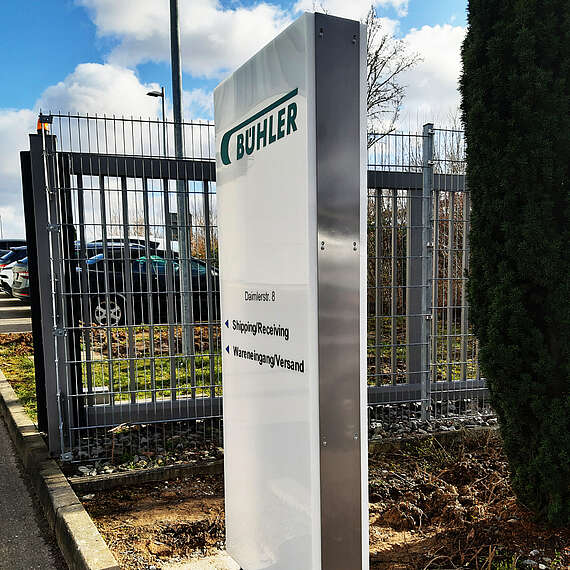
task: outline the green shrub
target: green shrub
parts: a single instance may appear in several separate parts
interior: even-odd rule
[[[473,322],[480,344],[480,363],[487,378],[493,405],[498,415],[512,476],[512,486],[521,503],[554,524],[570,523],[570,394],[570,202],[569,198],[570,132],[570,2],[563,0],[469,0],[469,27],[462,51],[464,70],[461,82],[463,120],[466,128],[468,185],[472,194],[471,258],[469,288]]]

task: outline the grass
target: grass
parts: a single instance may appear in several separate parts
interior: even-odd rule
[[[407,359],[409,347],[406,335],[407,317],[395,317],[396,335],[396,347],[391,346],[392,319],[388,317],[379,318],[381,326],[380,332],[381,340],[376,347],[375,320],[372,316],[368,318],[367,354],[369,373],[368,385],[389,384],[396,378],[398,383],[407,381]],[[447,324],[438,322],[436,338],[431,337],[431,342],[435,342],[433,349],[436,353],[431,355],[434,382],[447,380],[456,381],[475,378],[477,374],[477,361],[475,339],[472,335],[472,330],[468,330],[468,334],[466,350],[465,377],[463,379],[463,367],[460,361],[461,355],[461,326],[454,323],[450,331],[451,341],[448,348]],[[397,370],[392,370],[392,351],[394,347],[394,351]],[[379,360],[379,370],[375,370],[377,356]]]
[[[176,393],[181,396],[194,394],[199,397],[210,395],[212,388],[216,396],[222,396],[221,379],[221,359],[219,355],[212,356],[208,353],[202,353],[193,357],[194,365],[193,370],[188,358],[175,357],[160,357],[153,360],[149,358],[137,358],[131,361],[125,360],[107,360],[91,363],[92,371],[92,386],[112,388],[116,401],[124,401],[129,400],[134,391],[137,400],[151,398],[152,394],[154,375],[154,387],[157,399],[165,399],[171,396],[171,376],[174,375],[175,384],[177,388]],[[87,378],[87,365],[83,364],[83,378]],[[213,359],[213,378],[211,380],[210,359]]]
[[[135,328],[134,335],[135,347],[132,361],[127,358],[127,332],[120,328],[109,331],[93,329],[90,334],[90,365],[86,364],[85,339],[81,334],[80,345],[82,356],[81,370],[85,392],[92,392],[94,388],[105,388],[112,393],[116,402],[129,401],[133,395],[136,401],[150,400],[154,397],[158,400],[170,399],[172,392],[171,383],[175,385],[177,396],[187,397],[222,396],[221,367],[221,355],[210,353],[209,329],[205,326],[195,326],[195,355],[190,358],[180,357],[181,332],[178,327],[169,333],[168,327],[156,326],[154,330],[154,358],[150,358],[150,332],[147,325]],[[3,335],[0,345],[0,365],[30,416],[35,420],[37,416],[36,406],[32,341],[30,333]],[[379,353],[381,369],[369,377],[369,384],[374,386],[377,382],[392,381],[393,375],[391,368],[391,346],[374,347],[374,327],[369,326],[368,353],[369,371],[374,371],[376,351]],[[407,376],[406,318],[400,316],[397,320],[396,375],[397,381],[405,381]],[[436,380],[446,379],[450,370],[453,381],[460,380],[462,368],[460,363],[453,362],[449,366],[442,351],[438,350],[437,361],[434,370]],[[467,363],[467,378],[474,378],[477,363],[471,358]],[[390,323],[384,320],[382,328],[383,339],[389,341]],[[219,328],[211,339],[214,352],[219,351]],[[459,356],[460,340],[458,336],[453,338],[453,354]],[[446,340],[438,338],[438,346]],[[174,354],[169,356],[169,346]],[[446,333],[440,326],[440,334]],[[459,330],[454,330],[452,334],[459,334]],[[92,381],[86,383],[89,375]]]
[[[80,342],[82,374],[84,389],[88,393],[97,388],[103,388],[112,393],[115,402],[127,401],[134,397],[136,401],[156,399],[161,400],[171,398],[173,385],[177,396],[201,397],[210,395],[221,396],[221,356],[215,353],[219,348],[219,326],[210,330],[207,325],[198,324],[193,327],[194,333],[194,356],[182,357],[181,327],[177,326],[171,330],[165,326],[155,325],[153,329],[145,325],[135,327],[131,333],[120,327],[108,330],[95,328],[87,330],[88,336],[81,334]],[[133,342],[132,348],[128,350],[129,337]],[[209,351],[212,343],[214,354]],[[213,336],[210,344],[210,332]]]
[[[2,335],[0,342],[0,368],[3,372],[20,400],[25,410],[32,420],[37,423],[37,409],[34,366],[33,359],[33,349],[31,345],[31,334],[27,333],[24,335]]]
[[[194,363],[193,372],[189,359],[176,356],[171,357],[160,355],[154,361],[147,356],[137,357],[132,362],[132,371],[129,360],[115,356],[110,361],[108,356],[100,353],[92,353],[91,374],[91,387],[113,388],[115,402],[128,401],[134,391],[137,401],[152,399],[152,378],[154,374],[155,396],[157,400],[169,399],[171,395],[171,370],[174,374],[177,396],[203,397],[208,396],[213,392],[215,396],[222,396],[221,375],[221,356],[202,352],[196,354],[192,359]],[[37,423],[37,409],[32,337],[30,333],[0,335],[0,367],[31,419]],[[85,390],[87,391],[87,365],[83,362],[82,369]],[[210,359],[213,359],[213,377],[211,380]]]

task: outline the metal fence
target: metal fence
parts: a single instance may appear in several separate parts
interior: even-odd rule
[[[29,173],[23,173],[28,228],[34,228],[29,266],[39,303],[35,337],[42,354],[37,363],[38,400],[45,396],[45,410],[39,410],[40,427],[47,432],[51,451],[71,461],[106,458],[123,461],[138,454],[220,446],[222,406],[214,142],[213,124],[192,122],[183,125],[184,157],[173,158],[174,123],[148,120],[62,115],[39,118],[51,128],[30,136]],[[370,422],[391,421],[396,414],[409,420],[468,413],[486,408],[486,389],[478,370],[476,345],[469,323],[465,286],[468,267],[469,197],[464,178],[463,134],[459,131],[435,130],[428,124],[421,135],[390,134],[378,137],[369,149],[368,192],[368,373]]]
[[[221,442],[221,377],[215,176],[213,157],[213,131],[210,124],[189,123],[183,126],[184,158],[172,158],[173,123],[111,118],[54,115],[40,119],[50,125],[50,135],[45,128],[31,138],[33,213],[37,246],[37,272],[42,324],[45,395],[47,412],[43,427],[48,434],[50,449],[69,461],[110,456],[126,458],[136,449],[153,451],[177,444],[193,446]],[[191,301],[185,310],[183,304],[185,297]]]
[[[397,420],[429,419],[458,416],[489,411],[486,387],[478,368],[476,343],[469,321],[469,310],[466,285],[468,272],[470,202],[465,180],[464,138],[461,130],[436,129],[428,123],[421,134],[392,134],[377,137],[369,150],[368,195],[368,372],[370,416],[372,423],[380,421],[389,432]]]

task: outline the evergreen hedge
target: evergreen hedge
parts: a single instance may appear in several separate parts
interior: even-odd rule
[[[520,502],[553,524],[570,523],[570,218],[569,179],[570,153],[570,2],[566,0],[469,0],[468,29],[462,52],[464,71],[461,79],[462,109],[467,141],[467,178],[472,197],[471,254],[469,288],[472,319],[480,345],[480,363],[488,381],[493,406],[499,418],[505,449],[510,463],[512,486]]]

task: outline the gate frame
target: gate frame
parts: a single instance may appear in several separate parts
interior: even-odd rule
[[[79,314],[70,309],[76,298],[63,302],[62,287],[69,292],[77,291],[78,279],[70,261],[68,271],[64,272],[64,260],[70,260],[74,250],[75,233],[70,201],[66,195],[70,190],[70,176],[118,177],[122,182],[127,178],[139,178],[146,182],[149,173],[159,172],[162,180],[202,182],[206,205],[209,211],[209,183],[215,182],[215,163],[209,160],[109,155],[93,153],[57,151],[57,136],[42,131],[30,136],[30,150],[22,152],[21,161],[25,214],[29,239],[32,277],[29,282],[32,301],[36,309],[31,312],[34,334],[36,390],[39,427],[46,433],[51,454],[64,460],[72,460],[72,453],[66,451],[66,428],[95,428],[106,423],[173,421],[222,416],[222,398],[211,391],[209,398],[195,398],[189,407],[186,399],[162,400],[145,403],[129,402],[100,407],[87,405],[87,398],[82,398],[81,365],[78,359],[65,354],[78,354],[81,333],[77,326],[71,333],[66,329],[71,326],[68,317]],[[207,311],[210,319],[214,309],[209,289]],[[209,243],[211,231],[210,218],[205,220],[205,230]],[[66,389],[71,385],[75,387],[73,398],[69,398]],[[39,116],[43,123],[51,123],[51,116]],[[206,259],[206,266],[211,268],[211,258]],[[208,329],[212,334],[213,324],[209,320]],[[58,220],[57,225],[49,222],[54,219]],[[210,358],[210,369],[215,365]],[[70,359],[76,364],[66,364]],[[70,379],[65,375],[72,371]]]

